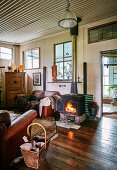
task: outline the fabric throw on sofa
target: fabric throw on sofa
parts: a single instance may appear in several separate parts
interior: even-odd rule
[[[22,96],[17,98],[17,103],[18,109],[22,112],[27,111],[31,109],[38,111],[39,111],[39,105],[40,101],[38,100],[32,100],[32,98],[30,97],[31,98]]]
[[[57,96],[59,95],[55,95],[47,97],[46,97],[40,100],[39,109],[39,114],[41,118],[42,114],[42,108],[43,106],[47,106],[51,105],[53,110],[56,112],[57,110]],[[60,99],[60,96],[59,97]]]

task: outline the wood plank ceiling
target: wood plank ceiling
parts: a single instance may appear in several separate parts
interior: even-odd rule
[[[60,15],[64,12],[66,8],[67,2],[66,0],[1,0],[0,3],[0,41],[3,42],[19,43],[20,44],[27,41],[55,33],[59,32],[65,30],[63,29],[58,27],[58,22]],[[72,0],[70,1],[71,7],[70,5],[70,10],[74,12],[77,16],[82,18],[82,22],[79,24],[82,25],[87,24],[102,19],[110,17],[115,16],[117,15],[117,0]]]

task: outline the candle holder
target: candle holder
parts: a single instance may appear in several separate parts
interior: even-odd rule
[[[78,75],[78,83],[83,83],[80,81],[80,77]]]

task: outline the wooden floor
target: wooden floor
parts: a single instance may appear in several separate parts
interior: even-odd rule
[[[47,155],[47,159],[43,165],[38,169],[41,170],[117,170],[117,119],[112,119],[104,117],[99,121],[93,120],[86,120],[86,121],[82,123],[81,128],[77,130],[70,130],[62,128],[57,128],[58,133],[58,137],[52,141],[50,143],[49,149]],[[32,168],[28,168],[22,164],[23,165],[19,165],[17,169],[26,170],[30,169]]]
[[[78,130],[72,130],[72,131],[65,129],[61,128],[57,128],[59,136],[54,140],[51,142],[48,153],[47,158],[49,164],[51,168],[51,169],[56,170],[60,170],[58,169],[65,170],[104,170],[113,170],[117,169],[117,120],[104,117],[99,121],[89,120],[87,120],[83,123],[81,128]]]

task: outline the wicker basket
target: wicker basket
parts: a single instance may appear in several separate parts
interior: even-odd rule
[[[27,166],[33,168],[38,169],[43,160],[46,158],[47,151],[49,146],[50,140],[50,139],[46,141],[46,131],[45,129],[41,124],[37,123],[34,123],[30,124],[27,128],[27,133],[30,137],[30,132],[29,130],[32,125],[37,125],[43,128],[45,135],[45,143],[39,150],[39,152],[26,150],[22,149],[21,148],[21,152],[23,156],[25,162]]]

